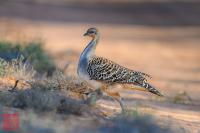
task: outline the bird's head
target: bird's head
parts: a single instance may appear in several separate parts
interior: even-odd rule
[[[94,38],[98,35],[98,30],[95,28],[89,28],[84,35],[84,36],[88,36]]]

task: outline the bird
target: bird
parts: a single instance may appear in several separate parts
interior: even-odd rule
[[[145,73],[139,71],[135,71],[128,68],[124,67],[121,65],[103,57],[97,56],[95,53],[96,48],[99,43],[98,43],[100,38],[100,34],[97,28],[89,28],[85,33],[83,36],[87,36],[91,38],[91,40],[81,54],[79,60],[77,70],[78,75],[80,78],[82,80],[95,90],[99,89],[106,94],[111,97],[119,103],[121,108],[122,112],[124,112],[124,108],[120,94],[118,92],[114,92],[110,91],[110,86],[116,85],[117,84],[122,86],[126,89],[145,91],[150,92],[158,96],[163,96],[163,94],[154,87],[147,82],[147,79],[151,78],[151,76]],[[136,87],[131,87],[134,86]]]

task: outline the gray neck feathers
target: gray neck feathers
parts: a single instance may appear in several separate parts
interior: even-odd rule
[[[97,44],[99,39],[99,35],[95,37],[94,37],[87,46],[82,53],[80,57],[79,64],[78,63],[78,67],[77,71],[78,69],[78,73],[79,75],[81,71],[81,73],[86,73],[87,75],[87,69],[88,61],[89,61],[91,57],[95,56],[95,52]]]
[[[96,35],[90,42],[84,50],[81,55],[81,58],[89,58],[95,56],[95,53],[96,47],[98,43],[99,39],[99,35]]]

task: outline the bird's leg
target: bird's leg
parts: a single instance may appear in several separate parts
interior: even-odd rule
[[[109,96],[115,100],[119,103],[123,114],[124,110],[125,111],[124,107],[122,103],[120,94],[117,92],[110,92],[106,90],[105,92],[106,92],[108,96]]]
[[[17,90],[16,88],[19,82],[19,80],[17,80],[16,79],[15,84],[12,89],[11,89],[7,91],[13,92]]]

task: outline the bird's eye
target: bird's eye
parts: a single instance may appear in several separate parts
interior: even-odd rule
[[[88,32],[92,34],[96,32],[93,31]]]

